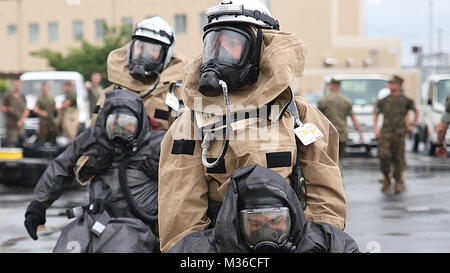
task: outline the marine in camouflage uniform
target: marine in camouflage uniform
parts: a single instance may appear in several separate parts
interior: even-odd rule
[[[447,156],[447,149],[445,141],[445,137],[450,123],[450,96],[448,96],[446,100],[446,107],[440,123],[437,127],[437,138],[438,136],[437,145],[437,155],[442,158],[446,158]]]
[[[66,96],[62,106],[59,110],[58,116],[59,115],[58,127],[59,135],[66,137],[72,142],[74,141],[76,137],[78,132],[79,116],[79,112],[77,106],[77,96],[73,89],[72,83],[67,81],[64,85],[64,89]]]
[[[450,96],[448,96],[446,100],[446,108],[445,112],[442,117],[442,121],[448,124],[449,122],[450,124]]]
[[[380,160],[380,164],[381,170],[384,176],[382,180],[383,186],[381,190],[384,192],[388,190],[390,186],[390,175],[391,167],[393,164],[393,176],[395,180],[395,193],[401,193],[404,188],[404,172],[406,168],[405,153],[405,139],[408,129],[405,120],[407,113],[411,110],[416,112],[414,126],[417,121],[418,113],[413,100],[405,96],[401,92],[401,86],[404,80],[397,76],[390,80],[391,86],[391,94],[383,99],[377,102],[375,112],[375,120],[374,124],[376,133],[379,137],[378,146],[378,156]],[[377,123],[379,114],[383,114],[384,120],[382,128],[378,133]]]
[[[42,94],[39,98],[33,111],[40,116],[39,129],[39,143],[43,144],[47,142],[55,143],[56,133],[56,126],[54,122],[56,105],[54,99],[49,96],[48,84],[43,84],[42,89]]]
[[[96,104],[101,95],[103,91],[103,88],[101,84],[102,78],[101,74],[97,72],[91,75],[91,82],[87,89],[88,89],[88,97],[90,108],[90,113],[92,114],[96,106]]]
[[[20,93],[21,83],[19,80],[16,80],[14,90],[5,94],[2,99],[2,110],[5,114],[6,126],[6,136],[7,134],[6,145],[8,147],[14,147],[18,143],[20,135],[24,134],[23,133],[23,123],[26,117],[27,118],[29,114],[29,110],[27,109],[26,100],[24,96]]]
[[[348,139],[348,133],[347,116],[351,117],[356,128],[360,134],[361,142],[363,142],[363,134],[356,117],[353,112],[352,108],[352,104],[351,100],[347,97],[339,93],[340,89],[340,81],[332,79],[329,86],[330,94],[322,98],[318,103],[318,109],[330,120],[333,125],[337,130],[339,134],[339,165],[342,174],[343,168],[342,163]]]

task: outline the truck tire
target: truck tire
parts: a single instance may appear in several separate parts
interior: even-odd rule
[[[420,137],[418,133],[417,133],[413,135],[413,152],[416,153],[418,152],[418,148],[420,143]]]
[[[437,155],[436,154],[436,146],[435,144],[431,142],[427,142],[427,147],[428,155],[433,156]]]

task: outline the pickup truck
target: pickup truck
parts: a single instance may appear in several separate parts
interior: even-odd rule
[[[363,132],[364,144],[361,143],[359,134],[354,128],[353,123],[350,117],[347,117],[347,122],[349,129],[347,146],[356,148],[365,147],[367,153],[370,154],[371,149],[378,145],[374,130],[373,121],[374,106],[379,98],[380,91],[384,90],[388,81],[388,77],[383,75],[373,74],[356,74],[354,75],[342,74],[330,75],[324,77],[322,89],[324,95],[327,95],[329,91],[328,86],[331,80],[334,79],[341,81],[341,93],[349,98],[353,104],[353,110],[359,122]],[[379,119],[379,128],[381,128],[382,120],[382,116]]]
[[[418,106],[419,112],[419,118],[418,123],[412,135],[413,137],[413,151],[416,152],[419,150],[419,145],[421,142],[425,144],[425,150],[430,155],[435,155],[437,139],[437,134],[436,127],[440,122],[445,109],[445,102],[447,97],[450,96],[450,74],[446,75],[432,75],[428,77],[422,87],[420,102]],[[446,135],[446,143],[450,143],[450,128]]]

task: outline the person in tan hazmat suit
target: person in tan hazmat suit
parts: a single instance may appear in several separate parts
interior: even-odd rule
[[[167,130],[171,124],[178,116],[182,106],[181,95],[181,85],[183,68],[187,63],[184,57],[174,50],[175,42],[175,35],[171,26],[161,17],[155,16],[137,23],[131,42],[120,48],[110,52],[107,61],[107,76],[112,85],[103,91],[92,114],[91,126],[94,126],[97,116],[105,101],[105,94],[115,89],[120,89],[131,92],[142,98],[153,130]],[[83,154],[76,163],[76,178],[80,184],[87,184],[96,176],[83,169],[89,157]]]
[[[306,51],[305,44],[293,34],[279,31],[278,21],[272,18],[268,9],[259,1],[227,0],[207,10],[208,23],[205,27],[203,54],[192,61],[185,69],[182,97],[187,110],[172,125],[162,141],[159,174],[158,210],[161,250],[166,253],[185,236],[212,227],[224,197],[232,173],[238,168],[255,164],[274,170],[295,188],[303,207],[307,220],[327,223],[344,230],[346,217],[346,200],[338,164],[338,147],[339,137],[336,129],[320,111],[299,97],[295,97],[289,86],[295,78],[303,75]]]
[[[107,72],[108,80],[114,84],[107,88],[106,87],[95,108],[91,124],[95,124],[96,115],[104,103],[105,96],[104,92],[110,92],[114,87],[133,92],[138,95],[143,99],[147,113],[151,121],[153,129],[163,129],[167,130],[179,111],[181,96],[181,84],[183,68],[187,63],[184,57],[179,53],[174,51],[175,41],[175,35],[171,26],[161,17],[155,16],[137,23],[131,42],[120,48],[113,51],[108,55],[107,64]]]

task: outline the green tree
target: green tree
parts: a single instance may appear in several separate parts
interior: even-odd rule
[[[0,96],[5,92],[9,90],[10,88],[9,83],[7,79],[0,79]]]
[[[68,54],[65,56],[60,52],[48,49],[31,52],[31,55],[47,59],[48,65],[58,71],[78,71],[84,76],[85,80],[90,79],[90,75],[96,72],[101,72],[105,77],[107,70],[107,57],[110,52],[126,44],[130,40],[133,30],[126,26],[122,26],[121,28],[113,27],[109,27],[105,24],[105,35],[101,46],[94,45],[84,40],[81,43],[81,47],[77,48],[71,48]],[[104,84],[106,84],[107,80],[104,80]]]

